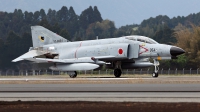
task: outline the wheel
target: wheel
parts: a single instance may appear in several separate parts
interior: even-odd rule
[[[77,72],[75,71],[73,72],[70,74],[69,73],[70,78],[75,78],[77,76]]]
[[[154,78],[158,77],[158,73],[153,72],[152,77]]]
[[[120,69],[115,69],[114,72],[115,77],[120,77],[122,72],[121,71]]]

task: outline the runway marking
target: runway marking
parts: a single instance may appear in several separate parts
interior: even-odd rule
[[[0,79],[0,81],[25,81],[23,80],[28,81],[28,80],[31,81],[59,81],[74,80],[135,80],[142,79],[153,80],[154,79],[155,81],[155,78],[74,78],[76,79],[70,78],[67,79],[65,78],[60,79],[62,78],[56,78],[52,79],[46,78],[40,79],[42,78],[2,78],[4,79]]]
[[[0,93],[0,98],[9,97],[48,97],[53,98],[57,97],[70,98],[93,98],[91,97],[96,98],[131,98],[166,98],[200,98],[199,93],[200,92],[172,92],[174,93],[168,92],[156,92],[156,95],[155,92],[107,92],[109,93],[101,92],[92,93],[90,92],[69,92],[71,93],[66,92],[62,93],[62,92],[43,92],[34,92],[36,93],[28,92],[29,93],[25,92],[26,93],[20,92],[11,92],[13,93],[7,92],[3,92],[5,93]]]

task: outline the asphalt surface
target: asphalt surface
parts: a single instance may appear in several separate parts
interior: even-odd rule
[[[53,79],[54,78],[45,78],[47,77],[38,78],[28,77],[28,79],[25,77],[21,78],[5,78],[0,78],[0,101],[100,101],[123,102],[200,102],[200,85],[199,81],[200,77],[164,77],[153,79],[155,78],[117,78],[119,79],[111,78],[83,78],[71,79],[67,78],[64,79],[61,77]]]
[[[24,101],[99,101],[128,102],[200,102],[200,88],[199,84],[1,84],[0,87],[0,100],[3,101],[19,101],[17,100]]]
[[[200,84],[1,84],[0,87],[0,92],[200,92]]]
[[[92,92],[62,92],[64,93],[56,92],[34,92],[36,93],[30,92],[22,92],[24,93],[18,92],[6,92],[4,93],[0,93],[0,101],[95,101],[117,102],[196,102],[200,103],[200,92],[193,93],[193,92],[147,92],[94,92],[96,93]]]

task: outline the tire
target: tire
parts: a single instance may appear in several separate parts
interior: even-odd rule
[[[70,74],[69,73],[70,78],[74,78],[77,77],[77,72],[75,70],[74,73]]]
[[[153,78],[157,78],[158,77],[158,73],[153,72],[152,76]]]
[[[120,69],[115,69],[114,72],[115,77],[117,77],[117,78],[121,76],[121,72],[122,73]]]

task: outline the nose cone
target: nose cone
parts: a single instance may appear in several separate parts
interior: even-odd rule
[[[178,47],[171,47],[170,49],[170,53],[172,56],[176,56],[184,53],[186,52],[182,49]]]

